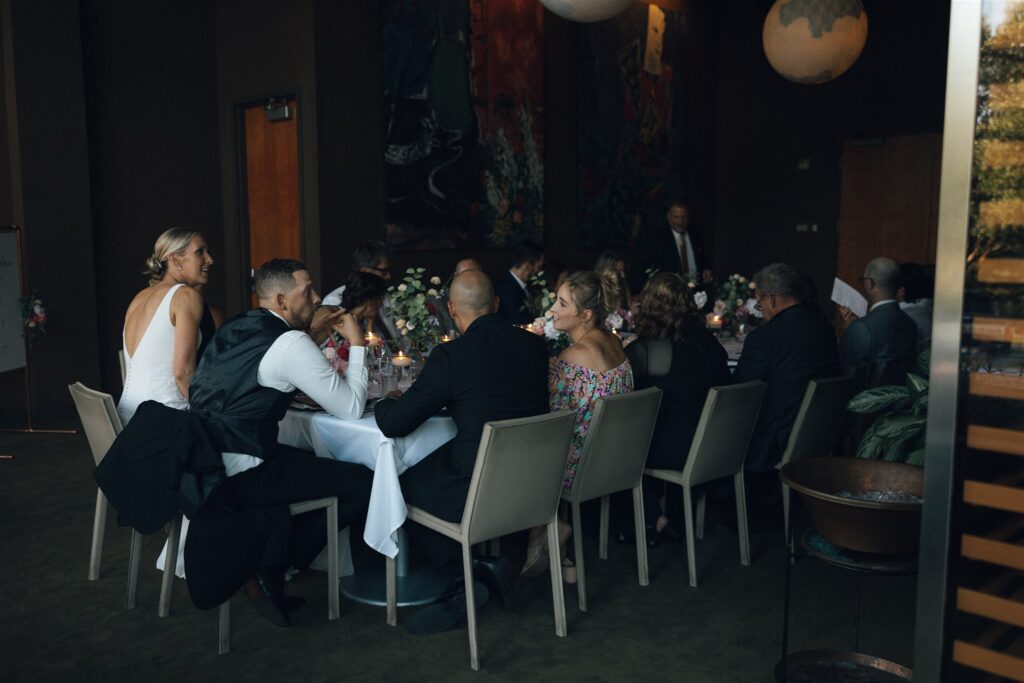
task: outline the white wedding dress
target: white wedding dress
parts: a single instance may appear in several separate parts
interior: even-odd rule
[[[117,409],[123,425],[128,423],[140,404],[149,400],[157,401],[172,408],[184,410],[188,408],[188,401],[182,395],[176,384],[173,371],[175,328],[170,319],[170,305],[176,290],[184,285],[178,284],[168,290],[143,335],[133,355],[129,356],[125,347],[124,354],[126,371],[123,391]],[[175,574],[184,578],[184,543],[187,532],[188,519],[183,519]],[[166,553],[166,542],[157,561],[157,568],[162,570]],[[201,331],[197,336],[197,348],[201,341]],[[124,336],[122,332],[122,344],[124,349]]]

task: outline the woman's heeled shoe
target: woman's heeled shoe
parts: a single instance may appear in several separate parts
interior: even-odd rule
[[[575,566],[573,562],[570,558],[567,557],[562,560],[562,579],[565,584],[576,584],[578,580],[577,568]]]

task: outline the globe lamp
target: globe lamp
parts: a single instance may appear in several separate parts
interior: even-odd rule
[[[866,41],[868,22],[861,0],[777,0],[766,17],[763,28],[763,46],[768,61],[779,74],[791,81],[804,84],[820,84],[834,79],[849,69],[860,55]]]

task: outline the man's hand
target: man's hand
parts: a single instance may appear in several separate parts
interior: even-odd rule
[[[402,397],[403,393],[401,390],[395,389],[386,394],[384,398],[390,398],[397,399]]]
[[[858,317],[854,312],[845,306],[837,305],[837,309],[839,314],[841,333],[845,331],[852,321],[856,320]]]
[[[345,312],[340,308],[332,306],[322,306],[315,311],[310,327],[309,334],[315,342],[319,345],[325,341],[330,333],[340,321]]]
[[[334,330],[343,336],[349,343],[351,347],[361,346],[365,346],[365,338],[362,330],[354,315],[342,309],[339,310],[340,315],[339,319],[334,326]]]

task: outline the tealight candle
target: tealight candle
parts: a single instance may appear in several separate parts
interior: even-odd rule
[[[446,334],[441,337],[440,342],[445,343],[449,342],[453,340],[453,337],[447,334]]]
[[[391,362],[392,366],[401,368],[404,367],[408,367],[412,364],[412,359],[408,356],[406,356],[403,352],[399,351],[392,359]]]
[[[381,342],[381,338],[373,332],[368,332],[365,336],[365,340],[366,346],[378,346]]]
[[[709,329],[722,329],[722,321],[721,316],[717,315],[709,315],[707,325]]]

